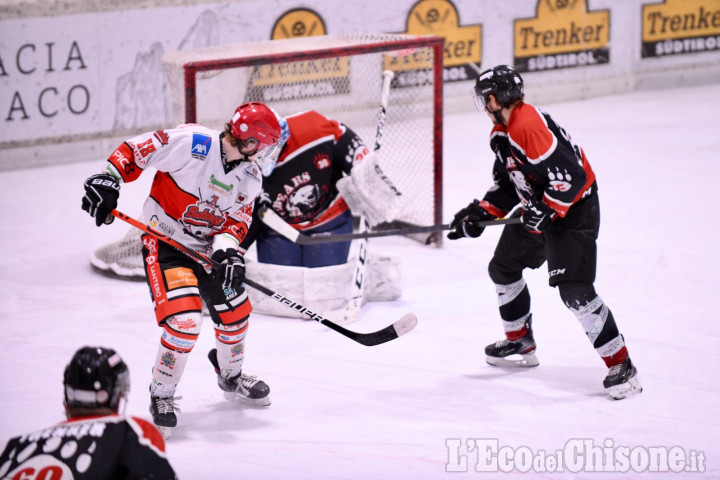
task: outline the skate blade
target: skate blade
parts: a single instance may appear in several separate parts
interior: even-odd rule
[[[155,425],[160,432],[164,440],[169,440],[172,435],[174,428],[174,427],[159,426]]]
[[[233,392],[224,392],[225,399],[231,402],[257,406],[268,406],[272,403],[269,396],[257,399],[252,399],[237,393]]]
[[[500,357],[486,356],[486,361],[489,365],[507,368],[529,368],[539,366],[539,361],[534,353],[530,353],[528,354],[521,354],[511,355],[507,357]]]
[[[606,392],[612,399],[617,400],[623,399],[641,393],[643,389],[639,382],[636,374],[626,382],[622,384],[606,388]]]

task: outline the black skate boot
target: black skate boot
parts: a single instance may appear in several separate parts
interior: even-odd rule
[[[217,358],[217,349],[213,349],[209,352],[208,357],[215,370],[217,375],[218,385],[223,392],[226,400],[233,401],[244,401],[255,405],[268,406],[271,402],[269,396],[270,391],[269,387],[265,382],[258,380],[256,376],[249,376],[242,373],[230,378],[225,378],[221,374]]]
[[[175,402],[183,398],[181,397],[174,397],[174,388],[172,393],[168,396],[159,396],[155,394],[165,393],[155,384],[150,387],[151,395],[150,412],[153,419],[153,423],[157,426],[165,439],[171,438],[172,430],[177,426],[177,417],[175,412],[180,412],[180,408]],[[154,385],[156,388],[152,389]]]
[[[611,398],[616,400],[625,398],[642,392],[642,388],[639,382],[638,377],[637,370],[628,356],[623,362],[610,368],[608,373],[603,382],[605,390]]]
[[[525,335],[516,340],[512,341],[505,339],[489,345],[485,349],[487,363],[494,366],[515,368],[519,367],[523,368],[536,366],[540,364],[535,355],[536,345],[533,335],[531,325],[532,317],[529,317],[525,324],[527,332]]]

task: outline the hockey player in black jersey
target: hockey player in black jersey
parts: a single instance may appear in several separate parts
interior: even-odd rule
[[[618,399],[641,392],[636,370],[612,313],[595,291],[596,259],[596,240],[599,232],[600,212],[595,175],[583,151],[548,114],[523,101],[523,80],[514,68],[502,65],[482,72],[475,85],[475,102],[478,110],[486,112],[493,122],[489,145],[495,154],[493,170],[494,184],[480,201],[475,200],[456,214],[451,224],[454,230],[447,235],[449,239],[480,236],[484,229],[475,222],[504,217],[519,203],[523,206],[513,216],[522,216],[522,224],[505,225],[489,267],[489,274],[496,287],[506,338],[486,347],[487,362],[493,366],[528,367],[539,365],[535,353],[536,347],[531,324],[530,295],[522,274],[526,268],[538,268],[547,261],[550,286],[557,287],[563,303],[578,319],[594,347],[609,369],[603,385],[611,398]]]
[[[255,203],[269,207],[291,226],[307,235],[318,233],[347,234],[353,231],[352,213],[344,197],[338,193],[337,182],[350,173],[354,165],[370,155],[370,151],[362,139],[350,128],[313,110],[279,118],[283,131],[277,152],[276,162],[263,170],[263,191]],[[302,246],[294,243],[277,234],[256,218],[252,223],[243,244],[246,249],[255,240],[259,262],[279,265],[316,268],[341,264],[347,261],[351,241]],[[257,217],[259,208],[255,208],[254,213]]]
[[[163,438],[154,424],[139,418],[119,414],[120,404],[125,402],[130,385],[128,368],[120,356],[112,349],[100,347],[83,347],[76,352],[64,372],[64,391],[67,422],[11,438],[0,456],[0,479],[63,479],[86,480],[145,479],[151,480],[177,479],[166,457]]]

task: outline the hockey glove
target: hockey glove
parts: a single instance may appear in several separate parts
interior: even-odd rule
[[[482,221],[494,220],[496,217],[480,206],[480,202],[476,199],[467,206],[459,211],[455,216],[450,225],[454,230],[447,234],[447,238],[453,240],[465,237],[478,238],[483,232],[485,227],[476,223]]]
[[[242,255],[235,249],[218,250],[212,254],[211,258],[220,264],[220,268],[215,273],[215,279],[225,289],[226,296],[230,296],[234,292],[238,292],[245,278],[245,263]]]
[[[541,200],[530,199],[525,206],[522,216],[522,222],[527,229],[532,233],[541,234],[552,221],[556,214],[555,211]]]
[[[265,207],[268,209],[272,209],[272,202],[270,198],[270,196],[266,191],[262,190],[258,196],[256,200],[256,208]]]
[[[84,183],[85,195],[82,200],[82,209],[90,214],[94,218],[98,227],[103,224],[111,224],[115,217],[111,215],[112,210],[116,208],[120,189],[120,185],[116,179],[111,174],[97,174],[89,177]]]

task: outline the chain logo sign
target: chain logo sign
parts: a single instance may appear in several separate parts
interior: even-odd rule
[[[720,0],[697,0],[690,2],[686,0],[666,0],[661,4],[651,4],[643,5],[642,12],[642,37],[641,54],[643,58],[682,54],[688,54],[706,51],[720,50]]]
[[[267,64],[254,67],[244,101],[258,101],[269,102],[302,98],[329,96],[341,93],[349,93],[349,60],[346,56],[332,58]],[[301,8],[288,11],[277,20],[271,31],[271,39],[275,40],[326,35],[327,31],[323,19],[313,10]]]
[[[458,11],[454,4],[448,0],[421,0],[413,6],[408,15],[406,33],[412,35],[433,35],[445,37],[443,57],[444,67],[443,77],[445,82],[461,81],[474,79],[477,75],[476,69],[480,67],[482,52],[482,25],[461,26]],[[414,55],[403,57],[399,60],[387,59],[385,67],[395,72],[397,78],[392,83],[402,83],[403,72],[425,70],[432,67],[431,51],[427,49],[420,49]]]
[[[532,18],[514,20],[514,66],[521,72],[539,71],[579,67],[609,63],[609,34],[610,30],[609,9],[589,12],[586,0],[538,0],[536,17]]]

